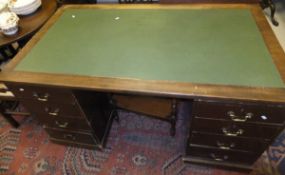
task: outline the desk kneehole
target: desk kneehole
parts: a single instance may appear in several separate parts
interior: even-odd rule
[[[161,98],[148,96],[128,95],[122,95],[116,94],[112,97],[116,107],[120,109],[126,110],[155,118],[170,122],[171,126],[170,131],[170,136],[174,136],[176,132],[177,108],[178,101],[176,99],[166,98]]]

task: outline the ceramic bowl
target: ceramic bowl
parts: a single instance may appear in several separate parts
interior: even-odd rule
[[[17,15],[13,12],[4,12],[0,14],[0,28],[3,33],[3,34],[8,35],[12,35],[16,33],[17,33],[18,29],[18,23],[19,19]]]
[[[8,35],[8,36],[16,34],[18,31],[18,25],[16,25],[9,28],[3,29],[1,29],[1,30],[4,35]]]

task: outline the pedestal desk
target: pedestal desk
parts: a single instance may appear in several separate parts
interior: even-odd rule
[[[248,170],[281,131],[284,127],[285,115],[285,91],[284,87],[285,71],[285,56],[258,5],[232,4],[196,5],[70,5],[61,7],[55,14],[12,61],[7,66],[0,76],[0,80],[4,82],[14,94],[40,121],[53,142],[92,148],[103,148],[118,107],[149,114],[166,114],[163,119],[172,121],[172,126],[175,131],[176,104],[182,101],[188,101],[192,108],[189,133],[186,147],[184,161]],[[162,112],[160,110],[168,111],[169,115]],[[146,111],[142,103],[153,105],[146,105]]]

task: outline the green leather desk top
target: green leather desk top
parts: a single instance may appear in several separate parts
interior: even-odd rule
[[[215,9],[199,10],[195,9],[189,10],[144,9],[134,10],[103,9],[99,10],[85,9],[68,9],[62,15],[30,52],[17,66],[15,70],[22,71],[37,72],[106,77],[113,77],[150,80],[161,80],[210,84],[233,85],[260,87],[285,87],[268,51],[252,16],[248,9]]]

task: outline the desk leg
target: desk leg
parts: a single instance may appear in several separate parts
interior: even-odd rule
[[[113,114],[110,114],[114,116],[114,120],[119,123],[120,121],[118,113],[118,110],[116,106],[118,106],[116,104],[116,100],[113,99],[112,94],[109,95],[109,100],[111,107],[111,113]]]
[[[176,128],[177,112],[177,100],[173,99],[172,102],[172,109],[170,119],[171,126],[170,133],[171,136],[175,136],[176,132]]]
[[[264,9],[269,7],[270,9],[270,15],[271,21],[273,25],[278,26],[279,24],[274,17],[275,11],[276,11],[275,4],[271,1],[273,0],[261,0],[260,4],[263,10]]]

